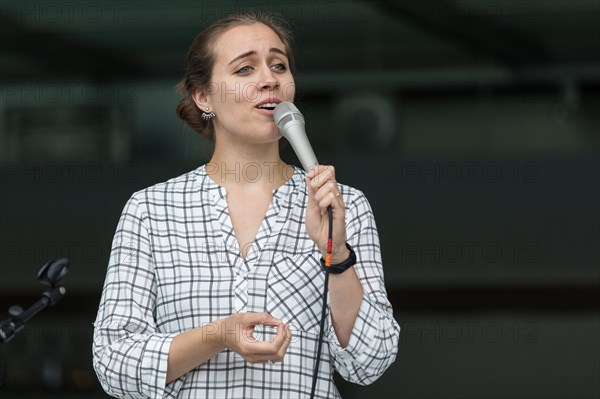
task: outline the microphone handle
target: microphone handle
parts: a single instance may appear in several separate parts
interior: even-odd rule
[[[302,164],[304,170],[307,172],[313,167],[318,164],[316,157],[305,132],[304,125],[301,121],[292,121],[287,124],[283,133],[284,137],[289,141],[297,157]]]

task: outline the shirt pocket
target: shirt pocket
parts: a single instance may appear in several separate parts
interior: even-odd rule
[[[317,333],[322,309],[323,298],[324,273],[321,267],[319,258],[313,252],[293,255],[278,254],[274,256],[273,263],[268,276],[266,306],[267,310],[270,314],[297,329],[308,332]]]

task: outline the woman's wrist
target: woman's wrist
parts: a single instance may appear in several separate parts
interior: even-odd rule
[[[206,345],[213,348],[223,350],[228,348],[226,341],[227,333],[226,335],[225,327],[226,323],[224,319],[209,323],[205,325],[200,328],[202,344]]]
[[[346,246],[342,246],[344,247],[340,247],[340,250],[336,252],[338,253],[333,253],[331,259],[331,264],[333,265],[341,263],[345,261],[350,255],[350,253]]]
[[[343,244],[333,248],[331,259],[331,263],[332,265],[344,262],[346,260],[347,260],[350,255],[350,253],[344,242]],[[327,252],[326,250],[321,250],[321,255],[324,259]]]

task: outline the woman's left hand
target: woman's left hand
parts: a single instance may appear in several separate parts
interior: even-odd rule
[[[326,254],[329,226],[327,209],[330,204],[332,206],[333,224],[333,239],[332,264],[341,263],[350,255],[345,245],[346,240],[345,209],[343,198],[339,190],[335,177],[335,170],[333,166],[321,165],[315,165],[308,173],[306,178],[308,197],[306,220],[306,229],[309,236],[317,245],[322,255]]]

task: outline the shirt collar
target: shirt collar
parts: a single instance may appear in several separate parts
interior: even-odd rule
[[[305,179],[306,173],[301,169],[295,166],[294,167],[294,171],[291,177],[281,186],[273,191],[274,200],[280,200],[285,198],[298,189],[303,187],[303,183]],[[201,190],[205,191],[214,196],[218,196],[224,199],[226,198],[226,189],[213,181],[208,175],[206,171],[206,163],[196,169],[197,180],[200,185]]]

